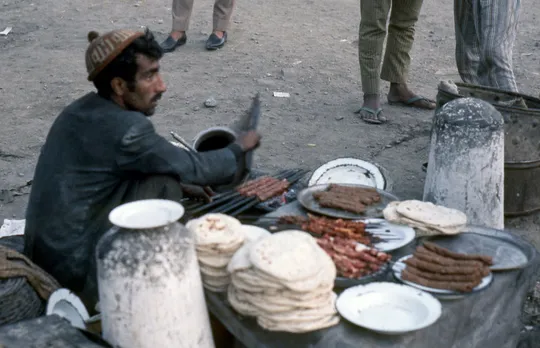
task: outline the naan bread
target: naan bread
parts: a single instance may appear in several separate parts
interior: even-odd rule
[[[297,281],[310,278],[316,275],[320,270],[320,265],[318,258],[320,255],[317,251],[318,246],[312,237],[307,233],[300,231],[283,231],[257,241],[256,241],[250,249],[250,260],[255,267],[267,274],[282,280],[291,281]]]
[[[228,286],[227,298],[231,306],[239,313],[246,316],[254,316],[258,315],[259,311],[252,305],[244,300],[239,298],[236,291],[233,286]]]
[[[230,262],[231,256],[227,255],[228,254],[221,255],[217,254],[213,255],[201,255],[201,253],[198,253],[198,259],[200,263],[206,266],[217,268],[226,268]]]
[[[388,204],[383,211],[383,215],[386,220],[392,222],[396,222],[400,219],[400,215],[397,211],[397,206],[398,206],[400,202],[398,201],[393,201]]]
[[[245,242],[243,243],[250,243],[271,235],[271,233],[267,230],[263,228],[257,226],[249,225],[243,225],[240,227],[240,231],[244,234]]]
[[[291,290],[299,292],[308,292],[323,286],[330,286],[332,289],[337,274],[336,267],[329,255],[321,248],[317,245],[316,249],[317,257],[320,267],[319,271],[313,276],[309,278],[298,280],[300,281],[281,281],[281,283]]]
[[[265,318],[260,316],[257,317],[257,322],[260,326],[269,331],[279,331],[295,333],[300,333],[309,332],[326,328],[334,326],[338,324],[340,320],[339,316],[334,315],[332,316],[324,317],[318,320],[308,320],[301,322],[276,322]]]
[[[220,268],[210,267],[203,264],[199,263],[199,267],[202,274],[209,276],[216,277],[225,277],[229,275],[225,268]]]
[[[219,287],[212,286],[208,284],[204,283],[203,282],[203,287],[208,290],[214,292],[226,292],[227,290],[227,286]]]
[[[230,260],[227,267],[227,271],[230,273],[238,272],[239,271],[246,270],[252,267],[252,264],[249,257],[250,247],[250,243],[245,244],[237,250]]]
[[[462,212],[458,210],[445,207],[428,202],[424,202],[416,200],[408,200],[400,203],[396,208],[397,212],[404,217],[432,227],[447,228],[453,228],[467,224],[467,216]]]
[[[230,283],[230,278],[229,276],[215,277],[202,274],[202,277],[203,283],[207,284],[214,287],[221,287],[228,286]]]
[[[194,234],[197,247],[202,249],[204,248],[213,249],[214,247],[218,250],[228,250],[236,246],[240,246],[244,240],[244,234],[240,231],[241,223],[237,219],[223,214],[215,213],[209,213],[197,219],[189,221],[185,226]]]

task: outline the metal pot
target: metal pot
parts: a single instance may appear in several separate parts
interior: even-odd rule
[[[236,139],[236,134],[231,128],[225,127],[212,127],[199,133],[195,138],[193,143],[193,147],[196,151],[201,152],[216,150],[224,148],[233,143]]]
[[[237,133],[232,129],[228,127],[222,127],[218,126],[216,127],[212,127],[201,132],[194,138],[193,147],[197,152],[203,152],[222,149],[236,141]],[[236,176],[230,184],[213,187],[216,192],[224,192],[233,189],[240,182],[247,178],[251,169],[253,153],[251,151],[246,154],[245,168]]]

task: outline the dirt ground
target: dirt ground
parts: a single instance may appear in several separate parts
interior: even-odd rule
[[[348,156],[375,161],[388,169],[395,184],[394,193],[403,198],[421,198],[425,178],[420,166],[427,158],[432,112],[384,105],[390,123],[384,126],[368,125],[361,122],[353,112],[362,105],[356,42],[359,20],[359,0],[314,1],[256,0],[238,2],[226,47],[216,52],[205,52],[204,43],[211,30],[211,12],[213,3],[209,0],[196,0],[187,45],[162,60],[163,74],[169,88],[153,121],[159,132],[166,136],[172,129],[189,140],[206,127],[229,124],[249,107],[251,97],[258,91],[262,93],[264,108],[260,127],[265,137],[255,159],[257,168],[271,170],[301,166],[312,169],[331,159]],[[87,33],[91,30],[103,32],[116,28],[148,26],[163,40],[171,26],[171,0],[155,1],[66,0],[60,1],[0,0],[0,31],[10,25],[14,30],[6,36],[0,36],[0,111],[3,120],[0,129],[0,189],[7,190],[17,188],[31,179],[38,154],[51,124],[63,107],[94,88],[86,79],[84,55],[87,45]],[[419,93],[434,98],[439,79],[458,79],[454,61],[453,11],[451,1],[426,1],[418,24],[409,84]],[[514,55],[515,74],[522,93],[537,96],[540,92],[540,38],[535,27],[540,17],[540,7],[524,4]],[[20,196],[1,193],[0,218],[23,218],[29,189],[25,188]],[[507,226],[520,226],[524,236],[540,247],[540,216],[510,221]],[[213,96],[219,104],[214,108],[205,108],[203,102]],[[290,92],[290,98],[273,98],[273,91]],[[385,82],[383,92],[389,91]]]
[[[188,44],[163,59],[163,73],[169,88],[153,121],[165,137],[172,129],[189,140],[206,127],[228,124],[249,107],[250,99],[257,91],[262,93],[264,105],[261,127],[265,140],[255,159],[257,167],[264,169],[301,166],[313,168],[331,159],[347,156],[376,161],[390,171],[397,195],[404,198],[421,198],[424,176],[420,166],[427,158],[432,112],[386,105],[385,111],[391,122],[384,126],[363,124],[353,112],[362,104],[356,42],[359,20],[358,0],[318,1],[261,1],[238,2],[226,48],[210,53],[202,47],[211,29],[212,1],[197,0],[188,34]],[[0,0],[0,31],[9,26],[14,28],[8,36],[0,36],[0,111],[4,120],[0,129],[0,189],[8,190],[21,186],[31,179],[39,150],[53,121],[62,108],[94,87],[86,79],[84,56],[89,30],[104,32],[115,28],[148,26],[163,40],[171,26],[170,0],[148,0],[94,1],[70,0],[60,1]],[[435,98],[437,85],[440,79],[458,79],[454,61],[453,15],[451,2],[426,1],[418,24],[409,83],[418,93]],[[521,17],[519,33],[514,53],[515,71],[521,92],[536,96],[540,91],[539,39],[535,25],[540,15],[539,7],[527,7]],[[29,188],[20,196],[1,195],[0,218],[23,218]],[[522,228],[535,230],[531,236],[540,247],[540,229],[536,225],[537,218],[529,218],[526,223],[516,223]],[[205,108],[203,102],[213,96],[219,104],[216,108]],[[273,91],[290,92],[291,98],[273,98]],[[385,82],[383,93],[389,89]]]

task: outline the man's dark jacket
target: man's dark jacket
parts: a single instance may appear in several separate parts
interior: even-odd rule
[[[89,93],[65,108],[52,125],[38,160],[26,215],[25,242],[25,253],[37,264],[53,276],[65,287],[77,292],[83,289],[89,271],[95,274],[95,247],[98,240],[111,226],[108,220],[108,213],[122,201],[132,182],[156,174],[172,175],[184,183],[200,185],[213,185],[230,183],[237,171],[237,161],[244,155],[238,145],[232,145],[226,149],[196,154],[178,148],[156,133],[152,123],[140,112],[126,111],[113,102],[105,99],[94,93]]]

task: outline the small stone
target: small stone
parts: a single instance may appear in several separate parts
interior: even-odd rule
[[[193,111],[197,111],[201,109],[200,108],[199,106],[194,106],[193,109]]]
[[[338,121],[340,121],[344,119],[344,117],[342,116],[337,116],[334,118]]]
[[[205,106],[209,108],[212,108],[217,106],[217,101],[212,97],[211,97],[207,99],[204,103]]]
[[[389,144],[384,147],[386,148],[392,148],[392,145]]]
[[[20,177],[24,177],[24,173],[18,173],[19,178]]]

